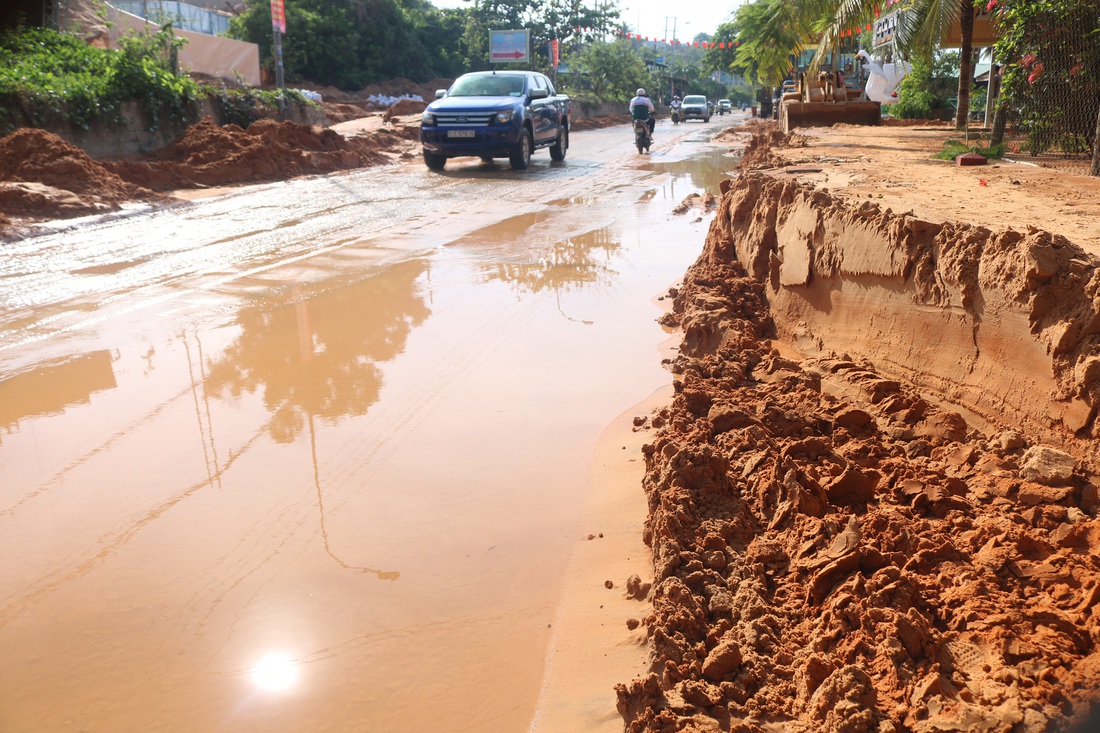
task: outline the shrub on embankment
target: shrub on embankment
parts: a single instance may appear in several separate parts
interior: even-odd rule
[[[152,131],[164,129],[179,130],[213,111],[221,120],[244,125],[272,113],[281,100],[298,105],[310,104],[300,93],[288,90],[281,93],[247,88],[228,88],[202,84],[179,70],[177,56],[183,40],[173,35],[170,23],[153,35],[136,34],[122,38],[119,49],[93,48],[75,35],[36,28],[23,28],[0,35],[0,136],[20,127],[37,127],[59,131],[65,128],[86,132],[94,126],[131,124],[127,109],[136,105],[140,111],[141,125]]]

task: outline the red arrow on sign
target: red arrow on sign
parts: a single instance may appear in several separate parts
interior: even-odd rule
[[[517,50],[513,52],[503,52],[505,53],[497,52],[493,52],[493,58],[506,58],[511,57],[517,59],[522,58],[525,54]]]

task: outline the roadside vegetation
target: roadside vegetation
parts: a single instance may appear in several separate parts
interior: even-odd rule
[[[833,53],[850,55],[875,47],[871,28],[879,17],[898,12],[897,32],[888,50],[913,64],[913,72],[903,83],[891,113],[899,117],[940,119],[950,113],[961,132],[986,109],[987,94],[993,94],[992,144],[1005,143],[1006,127],[1011,124],[1019,147],[1030,154],[1067,156],[1092,161],[1084,166],[1092,175],[1100,176],[1100,0],[779,0],[752,0],[738,7],[729,21],[718,28],[704,65],[738,74],[753,84],[771,89],[789,77],[795,65],[804,66],[809,55],[826,64]],[[974,69],[980,57],[974,45],[974,18],[987,15],[999,35],[991,56],[990,92],[974,84]],[[959,51],[944,52],[948,31],[957,27]]]
[[[987,146],[979,145],[968,145],[962,141],[955,139],[949,139],[944,142],[944,149],[932,156],[933,159],[944,160],[954,160],[960,155],[970,153],[976,153],[988,159],[998,159],[1004,156],[1004,144],[995,144]]]
[[[320,0],[285,0],[288,32],[282,40],[286,81],[357,91],[370,84],[403,77],[418,83],[488,68],[489,29],[527,29],[532,59],[521,64],[551,75],[560,90],[584,100],[623,103],[641,86],[662,102],[674,92],[749,103],[778,87],[795,70],[842,53],[847,58],[874,45],[872,25],[883,14],[902,12],[892,52],[914,64],[890,113],[900,118],[953,118],[959,132],[971,122],[971,110],[984,111],[986,90],[974,86],[973,18],[978,11],[991,15],[1002,35],[991,55],[1002,82],[993,103],[993,142],[1004,142],[1006,119],[1013,120],[1013,144],[1035,155],[1049,152],[1080,156],[1092,151],[1094,174],[1100,175],[1100,93],[1100,0],[766,0],[750,0],[734,8],[725,24],[689,39],[639,39],[613,3],[588,3],[583,0],[469,0],[459,9],[436,8],[429,0],[373,0],[349,4]],[[168,27],[153,36],[128,39],[118,51],[92,50],[74,37],[27,29],[0,37],[0,128],[60,116],[82,128],[97,118],[116,116],[124,100],[139,100],[152,122],[189,120],[203,96],[218,95],[227,114],[242,123],[281,102],[268,91],[203,87],[177,71],[178,43]],[[270,0],[246,0],[245,10],[231,21],[229,35],[258,44],[263,67],[273,70]],[[945,35],[954,24],[960,27],[961,49],[944,51]]]
[[[352,91],[374,82],[401,77],[420,83],[437,78],[453,78],[465,72],[490,68],[488,42],[490,29],[528,29],[533,60],[518,67],[530,67],[553,76],[559,89],[577,97],[625,103],[639,86],[670,97],[674,85],[678,94],[695,93],[747,102],[752,99],[751,89],[737,78],[725,84],[709,78],[717,70],[704,64],[705,53],[698,42],[709,40],[709,34],[701,34],[690,42],[642,42],[625,37],[632,29],[622,21],[614,5],[570,0],[547,3],[536,0],[470,0],[468,8],[438,9],[426,0],[374,0],[368,14],[355,4],[334,4],[327,0],[286,0],[287,35],[283,39],[284,68],[288,82],[306,81]],[[267,0],[248,0],[246,11],[231,21],[230,36],[259,44],[263,66],[273,70],[270,4]],[[557,39],[560,74],[553,68],[551,42]]]
[[[282,98],[292,102],[308,103],[300,93],[288,91],[281,94],[247,87],[231,88],[199,83],[179,70],[177,56],[183,41],[173,35],[170,23],[154,34],[123,37],[118,50],[95,48],[73,35],[40,28],[24,28],[0,34],[0,134],[24,123],[43,127],[59,121],[87,130],[96,121],[120,121],[124,103],[138,102],[152,129],[168,124],[184,125],[197,119],[203,98],[217,99],[229,120],[245,125],[264,114],[264,109],[274,109]]]

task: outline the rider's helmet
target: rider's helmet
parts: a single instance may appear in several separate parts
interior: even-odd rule
[[[677,101],[681,100],[679,99],[681,98],[677,95],[674,95],[673,99]]]
[[[646,94],[644,89],[639,87],[636,91],[636,96],[644,97]]]

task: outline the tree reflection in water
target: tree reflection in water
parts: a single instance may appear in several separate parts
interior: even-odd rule
[[[520,290],[533,293],[553,290],[559,298],[564,293],[611,282],[613,273],[610,262],[612,254],[620,248],[621,242],[610,228],[601,228],[559,241],[533,262],[511,262],[503,261],[484,264],[483,269],[489,280],[505,281]]]
[[[409,335],[431,312],[416,282],[427,269],[427,261],[415,260],[397,265],[368,279],[312,294],[306,292],[276,308],[259,306],[241,312],[238,321],[242,334],[207,371],[206,386],[210,393],[235,396],[261,391],[265,407],[272,413],[269,430],[276,442],[289,443],[302,432],[311,416],[333,424],[342,416],[363,415],[379,397],[383,376],[377,365],[391,360],[403,352]]]
[[[209,393],[235,396],[262,391],[264,404],[272,415],[267,427],[276,442],[290,443],[307,427],[322,541],[327,555],[345,570],[373,574],[381,580],[397,580],[399,573],[348,563],[332,549],[326,521],[321,467],[317,455],[316,418],[334,424],[340,417],[365,414],[379,396],[383,378],[378,364],[392,360],[403,352],[410,333],[431,314],[416,282],[427,269],[427,261],[415,260],[395,266],[367,279],[310,295],[297,288],[287,304],[274,308],[257,307],[240,313],[241,336],[209,370],[205,382]]]

